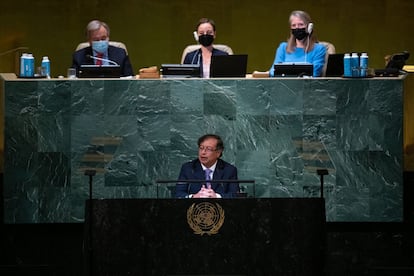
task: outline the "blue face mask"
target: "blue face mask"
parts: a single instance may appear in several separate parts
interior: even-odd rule
[[[98,41],[92,41],[92,47],[93,51],[100,53],[105,53],[107,51],[109,44],[108,40],[100,40]]]

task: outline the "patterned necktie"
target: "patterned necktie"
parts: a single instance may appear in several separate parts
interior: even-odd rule
[[[99,60],[103,58],[103,53],[97,53],[97,58],[98,58],[100,59],[96,60],[96,65],[101,66],[103,64],[102,60]]]
[[[206,183],[206,188],[210,189],[211,187],[211,183],[207,181],[210,180],[211,180],[210,173],[213,171],[207,168],[205,171],[205,179],[207,180]]]

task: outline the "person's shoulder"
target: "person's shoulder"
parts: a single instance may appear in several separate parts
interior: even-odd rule
[[[75,60],[80,63],[82,63],[87,55],[92,53],[91,46],[80,49],[72,53],[73,60]]]
[[[221,159],[218,159],[218,165],[223,168],[226,169],[226,168],[231,169],[229,168],[233,169],[236,169],[236,167],[230,163]]]
[[[228,55],[228,53],[224,51],[213,47],[213,55]]]
[[[317,44],[316,42],[314,48],[320,51],[326,51],[326,46],[323,44],[318,42]]]
[[[282,47],[286,48],[288,44],[286,41],[281,42],[279,44],[279,48]]]
[[[277,48],[277,50],[286,50],[288,43],[285,41],[281,42],[280,42]]]
[[[81,55],[89,51],[91,51],[91,47],[89,46],[87,47],[85,47],[78,50],[73,53],[76,55]]]
[[[190,63],[191,59],[196,55],[199,50],[200,49],[195,49],[197,50],[194,50],[190,52],[189,52],[186,54],[184,63]]]
[[[193,159],[195,160],[188,161],[183,163],[182,166],[183,168],[190,167],[194,167],[199,160],[197,159]]]
[[[115,52],[121,54],[126,54],[126,53],[125,49],[121,48],[122,47],[118,47],[111,45],[109,45],[108,50],[108,51]]]
[[[192,51],[187,53],[187,56],[192,56],[196,54],[200,51],[199,47],[198,49],[196,49]]]

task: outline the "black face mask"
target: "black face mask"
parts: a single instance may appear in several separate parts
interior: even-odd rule
[[[291,29],[291,31],[294,37],[298,40],[302,40],[308,36],[308,33],[306,32],[306,28],[299,28],[295,29]]]
[[[204,35],[200,35],[198,40],[200,44],[204,46],[205,47],[212,45],[212,44],[214,40],[214,36],[212,35],[206,34],[202,34]]]

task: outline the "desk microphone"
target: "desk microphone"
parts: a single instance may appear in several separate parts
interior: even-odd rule
[[[119,64],[114,61],[107,59],[96,57],[88,54],[88,55],[85,56],[88,58],[90,58],[95,60],[99,60],[105,62],[107,62],[111,64],[116,66],[120,66]]]

